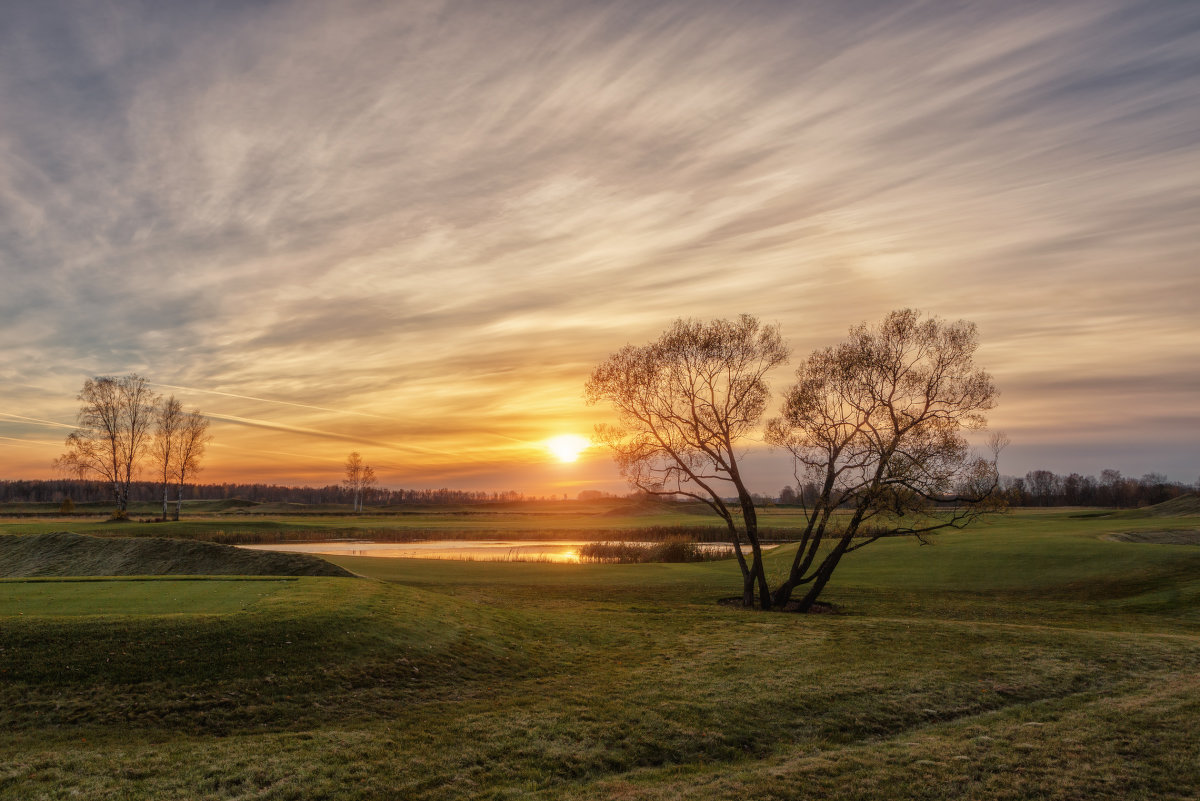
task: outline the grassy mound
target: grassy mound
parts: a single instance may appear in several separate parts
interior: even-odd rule
[[[69,730],[75,743],[162,736],[308,730],[366,719],[396,715],[421,702],[461,692],[473,682],[513,681],[525,673],[526,638],[515,635],[489,611],[417,589],[391,587],[380,582],[319,577],[235,579],[202,578],[0,582],[0,610],[7,611],[0,637],[0,754],[12,737],[54,738]],[[36,797],[36,793],[9,795],[4,757],[0,757],[0,797]],[[68,766],[62,765],[63,782],[74,784]],[[39,781],[58,782],[39,771]]]
[[[210,512],[218,512],[234,510],[248,509],[260,506],[259,502],[238,498],[229,498],[215,501],[198,501],[189,502],[187,506],[189,512],[201,511]]]
[[[1113,541],[1175,545],[1200,545],[1200,530],[1190,529],[1174,529],[1170,530],[1143,531],[1115,533],[1106,536]]]
[[[0,578],[29,577],[171,575],[339,576],[346,577],[353,574],[313,555],[252,551],[206,542],[159,538],[102,538],[66,532],[57,532],[37,535],[0,537]]]
[[[1191,493],[1129,513],[1130,516],[1171,517],[1200,516],[1200,493]]]

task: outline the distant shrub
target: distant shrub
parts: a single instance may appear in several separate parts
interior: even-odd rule
[[[75,504],[69,496],[64,498],[59,511],[63,514],[69,514],[73,513],[75,509]]]

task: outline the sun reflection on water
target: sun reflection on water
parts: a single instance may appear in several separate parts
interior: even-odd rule
[[[307,553],[336,556],[356,556],[392,558],[438,559],[442,560],[582,564],[581,549],[588,541],[449,540],[399,543],[393,542],[340,541],[324,542],[256,544],[238,546],[249,549]],[[722,543],[699,543],[697,547],[728,550],[729,545]],[[650,546],[652,542],[630,544]]]

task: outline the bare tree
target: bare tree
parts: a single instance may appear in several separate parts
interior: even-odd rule
[[[761,606],[770,608],[772,601],[763,565],[754,504],[738,465],[739,451],[760,422],[770,394],[765,378],[767,371],[786,362],[789,353],[776,325],[763,325],[753,316],[743,315],[735,320],[678,320],[655,341],[642,347],[626,346],[595,368],[584,390],[589,405],[607,401],[617,411],[618,426],[597,426],[597,438],[609,446],[623,475],[636,490],[659,496],[685,496],[705,503],[725,522],[743,577],[743,604],[753,606],[756,585]],[[752,557],[749,564],[742,552],[743,541],[749,543]],[[725,499],[736,495],[736,506]]]
[[[177,486],[177,498],[174,519],[178,521],[181,515],[184,487],[188,479],[202,470],[201,462],[208,444],[214,439],[209,431],[211,421],[196,409],[181,415],[179,428],[175,441],[175,448],[172,463],[175,482]]]
[[[110,486],[118,517],[127,516],[130,486],[151,441],[158,398],[144,378],[133,374],[121,377],[95,377],[86,381],[78,397],[81,404],[77,419],[77,429],[66,438],[67,451],[55,462],[60,469],[81,476],[93,476]]]
[[[352,452],[347,458],[344,467],[344,477],[343,484],[350,496],[353,510],[357,513],[358,495],[361,482],[363,463],[361,456],[358,452]]]
[[[963,321],[947,323],[912,310],[890,312],[879,326],[856,325],[845,342],[813,353],[796,371],[796,384],[787,392],[782,416],[768,423],[767,440],[792,452],[798,483],[805,476],[819,485],[819,494],[806,510],[806,525],[786,579],[772,594],[775,606],[786,605],[796,587],[809,585],[797,609],[807,612],[824,588],[844,555],[886,536],[912,535],[923,541],[927,533],[964,525],[1001,506],[996,458],[1005,441],[994,437],[991,460],[973,456],[961,432],[986,426],[985,411],[993,408],[998,394],[990,375],[972,363],[978,344],[975,324]]]
[[[157,408],[155,431],[150,450],[156,478],[162,483],[162,520],[166,521],[168,512],[169,492],[173,483],[175,460],[183,417],[182,404],[172,395]]]
[[[348,457],[344,466],[344,479],[342,483],[351,496],[352,505],[355,512],[361,512],[363,508],[363,498],[377,483],[376,477],[372,467],[364,463],[359,452],[352,452]]]
[[[365,500],[377,483],[376,475],[373,469],[370,465],[364,465],[361,473],[358,511],[362,513]]]

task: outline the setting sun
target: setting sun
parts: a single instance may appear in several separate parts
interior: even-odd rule
[[[573,434],[565,434],[548,439],[545,443],[546,449],[560,461],[566,463],[575,462],[582,451],[588,448],[591,443],[588,438]]]

